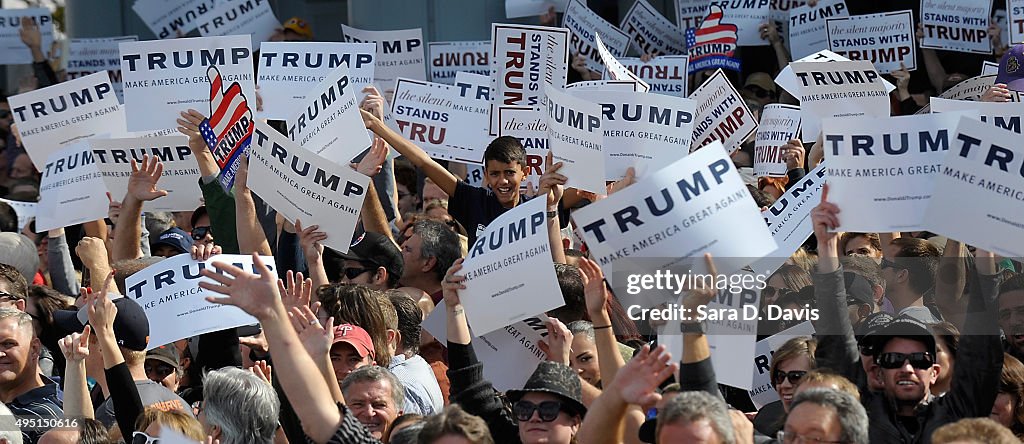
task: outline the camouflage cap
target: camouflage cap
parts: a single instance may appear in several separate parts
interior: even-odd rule
[[[577,373],[567,366],[563,364],[550,361],[542,361],[527,381],[522,390],[509,390],[506,395],[513,403],[518,401],[527,393],[534,392],[549,393],[563,398],[563,406],[569,411],[573,411],[581,416],[585,415],[587,410],[582,401],[582,389]]]

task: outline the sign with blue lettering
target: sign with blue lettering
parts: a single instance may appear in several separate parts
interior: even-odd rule
[[[107,188],[87,142],[83,140],[51,153],[41,169],[40,200],[36,208],[35,229],[37,233],[90,221],[101,220],[106,217],[108,201],[106,197]]]
[[[714,141],[719,141],[730,153],[738,149],[757,129],[757,122],[747,107],[745,101],[720,68],[699,87],[693,93],[690,97],[696,104],[696,114],[692,142],[690,146],[691,153]]]
[[[429,68],[429,77],[432,82],[450,85],[454,83],[455,77],[458,72],[467,72],[489,76],[490,72],[490,41],[478,41],[429,42],[428,51],[431,62]]]
[[[469,325],[476,337],[486,334],[564,305],[564,299],[550,296],[560,294],[558,283],[552,263],[548,234],[545,198],[530,199],[506,212],[490,223],[470,248],[462,269],[466,288],[460,292],[460,299],[465,309]]]
[[[948,237],[1006,257],[1021,257],[1024,253],[1024,208],[1024,160],[1019,149],[1020,134],[996,128],[971,118],[961,117],[955,131],[950,134],[950,151],[941,166],[941,172],[935,180],[935,186],[924,217],[926,229]]]
[[[775,80],[776,84],[781,87],[793,96],[798,98],[800,94],[799,85],[799,80],[792,70],[792,62],[781,70]],[[850,61],[845,57],[841,56],[825,49],[804,58],[794,61],[797,62],[819,62]],[[882,81],[886,89],[886,93],[890,93],[895,89],[895,85],[883,79]]]
[[[786,192],[770,207],[762,215],[778,247],[774,252],[751,265],[751,269],[758,273],[772,274],[787,261],[813,232],[813,225],[809,216],[811,211],[820,201],[821,192],[826,181],[825,163],[821,163],[797,182],[788,184]]]
[[[844,0],[819,0],[816,6],[806,5],[792,8],[789,12],[788,19],[788,40],[793,60],[801,59],[828,47],[826,25],[826,19],[830,17],[846,17],[850,14]]]
[[[391,110],[391,127],[423,149],[433,158],[476,164],[482,163],[482,149],[488,142],[486,134],[481,130],[486,127],[489,117],[489,103],[485,93],[478,100],[473,92],[474,86],[466,83],[463,87],[400,78],[397,82]],[[461,140],[457,143],[453,138],[457,131]],[[467,96],[461,95],[464,90]]]
[[[1024,116],[1024,103],[1016,102],[990,102],[954,100],[939,98],[933,98],[929,101],[932,113],[953,112],[966,112],[977,115],[981,121],[993,126],[1020,134],[1022,133],[1021,121]]]
[[[645,63],[639,58],[620,58],[619,62],[649,86],[649,92],[653,93],[685,98],[688,94],[688,55],[674,55],[670,56],[658,56]]]
[[[119,53],[119,43],[129,41],[138,41],[137,36],[125,36],[121,37],[76,39],[71,39],[68,46],[67,71],[68,80],[99,72],[105,71],[109,73],[111,82],[118,99],[123,102],[123,89]]]
[[[678,27],[683,30],[698,27],[706,12],[710,0],[675,0],[674,2]]]
[[[217,255],[204,262],[193,260],[189,254],[180,254],[171,258],[163,260],[131,275],[125,280],[126,296],[142,306],[150,325],[150,335],[148,348],[152,349],[178,340],[220,330],[256,324],[257,320],[237,307],[207,302],[206,297],[220,295],[198,287],[199,282],[215,282],[200,275],[203,268],[219,272],[212,264],[216,262],[226,262],[249,272],[258,274],[251,255]],[[272,272],[276,272],[275,258],[271,256],[260,256],[261,260]]]
[[[738,28],[736,24],[724,21],[724,13],[721,7],[717,5],[711,5],[708,10],[708,14],[703,20],[699,28],[690,28],[685,31],[689,60],[688,69],[690,73],[716,68],[740,71],[740,61],[735,54],[738,47]]]
[[[833,17],[826,19],[829,50],[855,61],[870,61],[880,73],[887,74],[900,69],[901,62],[909,72],[917,69],[916,51],[916,40],[912,10],[889,12],[842,17]]]
[[[377,43],[377,52],[375,72],[375,83],[379,91],[383,93],[385,98],[390,99],[393,93],[396,79],[400,77],[418,80],[426,80],[425,49],[422,28],[381,31],[372,31],[359,29],[341,24],[344,41],[354,43]]]
[[[354,91],[361,93],[362,89],[373,84],[375,67],[376,47],[373,43],[299,42],[263,42],[260,47],[258,75],[257,82],[263,102],[263,110],[256,115],[269,119],[284,120],[290,117],[300,109],[306,96],[336,68],[342,65],[347,65]]]
[[[351,82],[351,77],[347,66],[341,65],[333,70],[326,78],[315,87],[309,90],[299,109],[295,110],[287,121],[288,134],[292,141],[330,161],[346,166],[351,160],[369,147],[372,142],[365,128],[358,106],[359,93]]]
[[[531,107],[511,107],[503,106],[498,108],[498,116],[500,124],[498,136],[510,136],[519,139],[526,151],[526,164],[524,168],[526,175],[523,188],[527,188],[532,185],[534,190],[539,189],[539,179],[543,174],[544,160],[549,150],[548,141],[547,120],[543,109]]]
[[[992,0],[921,0],[922,25],[924,33],[924,38],[921,44],[922,48],[932,48],[971,53],[992,54],[991,37],[988,33],[988,28],[992,15]]]
[[[204,16],[197,26],[201,36],[250,35],[253,48],[258,48],[260,43],[268,40],[281,25],[272,10],[269,0],[236,0],[232,1],[218,1],[212,11]]]
[[[297,145],[262,121],[257,121],[249,156],[248,186],[269,205],[290,222],[300,219],[305,226],[319,224],[328,237],[323,244],[339,251],[347,251],[359,218],[359,214],[370,179],[345,165],[339,165]]]
[[[42,171],[49,156],[61,148],[80,140],[99,135],[122,136],[125,132],[124,115],[106,70],[14,96],[9,98],[12,113],[24,146],[37,169]]]
[[[21,22],[22,18],[26,17],[34,21],[38,27],[41,37],[40,49],[46,54],[50,51],[54,40],[53,27],[53,20],[49,9],[43,8],[25,8],[21,9],[0,9],[0,65],[32,64],[33,58],[30,49],[22,41],[20,36]]]
[[[190,211],[202,205],[201,194],[196,192],[196,184],[200,177],[200,173],[185,136],[175,136],[116,138],[91,138],[88,142],[107,188],[118,201],[127,188],[131,172],[131,160],[141,163],[143,156],[159,159],[163,166],[163,172],[159,180],[159,188],[168,191],[168,195],[143,203],[143,209],[148,212],[161,211]]]
[[[567,178],[566,186],[593,192],[599,195],[607,194],[605,186],[605,168],[601,111],[601,105],[575,97],[550,87],[545,87],[548,99],[546,108],[549,148],[555,162],[564,163],[559,172]]]
[[[570,0],[563,19],[563,27],[569,29],[571,53],[584,57],[587,68],[600,73],[604,65],[597,50],[596,39],[599,37],[609,52],[616,57],[623,57],[629,47],[631,37],[590,9],[585,2],[578,0]]]
[[[620,25],[620,29],[632,37],[633,47],[638,49],[641,54],[662,55],[670,55],[687,54],[687,44],[683,37],[684,31],[662,15],[646,0],[637,0],[626,13]]]
[[[489,134],[494,135],[498,134],[497,106],[522,106],[541,107],[546,106],[545,85],[561,88],[565,85],[569,65],[568,30],[563,28],[502,24],[492,24],[491,93],[492,104]]]
[[[737,26],[737,45],[742,46],[766,46],[770,43],[761,37],[759,29],[762,24],[770,22],[770,0],[711,0],[710,5],[721,8],[723,15],[724,22],[730,23]]]
[[[215,66],[225,84],[238,83],[241,89],[241,97],[256,100],[250,36],[236,36],[185,38],[161,41],[124,42],[120,44],[121,66],[128,131],[158,130],[173,127],[180,113],[189,109],[206,110],[211,99],[211,88],[207,70]]]
[[[788,167],[783,159],[781,147],[791,140],[797,138],[800,128],[800,108],[797,106],[781,104],[769,104],[764,107],[755,138],[753,168],[756,176],[778,176],[783,177],[787,175]]]
[[[199,22],[205,20],[205,16],[211,13],[215,6],[215,0],[180,0],[176,1],[160,0],[136,0],[131,7],[149,28],[158,39],[171,39],[183,36],[196,28]]]
[[[869,61],[836,61],[829,63],[805,62],[794,62],[789,65],[797,78],[796,97],[800,100],[802,121],[802,139],[806,142],[816,140],[821,130],[821,120],[828,117],[844,117],[865,116],[884,117],[890,115],[890,107],[888,93],[881,77]]]

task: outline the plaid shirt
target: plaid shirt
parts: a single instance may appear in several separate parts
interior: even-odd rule
[[[16,418],[40,418],[51,419],[64,417],[62,406],[62,394],[59,389],[57,383],[44,376],[41,376],[44,385],[29,391],[17,397],[11,402],[6,404]],[[41,428],[25,428],[21,431],[25,443],[35,443],[48,430]]]

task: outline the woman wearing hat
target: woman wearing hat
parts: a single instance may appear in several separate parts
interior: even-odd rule
[[[482,377],[483,366],[476,358],[466,317],[457,291],[464,288],[464,276],[455,275],[461,270],[463,260],[459,258],[448,271],[442,284],[447,313],[447,327],[451,389],[451,400],[464,408],[467,412],[481,417],[487,422],[496,443],[534,443],[573,444],[586,410],[582,401],[581,385],[576,372],[564,364],[550,361],[541,362],[521,390],[510,390],[506,397],[513,405],[510,413],[491,383]]]

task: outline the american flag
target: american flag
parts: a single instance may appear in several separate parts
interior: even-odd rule
[[[199,130],[207,145],[221,169],[220,180],[222,186],[226,189],[230,188],[238,165],[239,155],[246,151],[251,139],[253,128],[252,112],[238,82],[232,83],[226,90],[222,89],[223,81],[219,71],[214,65],[208,69],[207,75],[210,80],[210,117],[201,122]]]
[[[736,47],[737,39],[737,26],[733,24],[725,24],[721,23],[723,16],[723,11],[721,7],[716,5],[709,5],[709,14],[704,19],[698,29],[689,28],[686,32],[686,40],[688,48],[692,49],[696,47],[712,44],[722,44],[733,49],[727,52],[715,52],[701,55],[702,57],[708,55],[724,55],[731,56]]]

